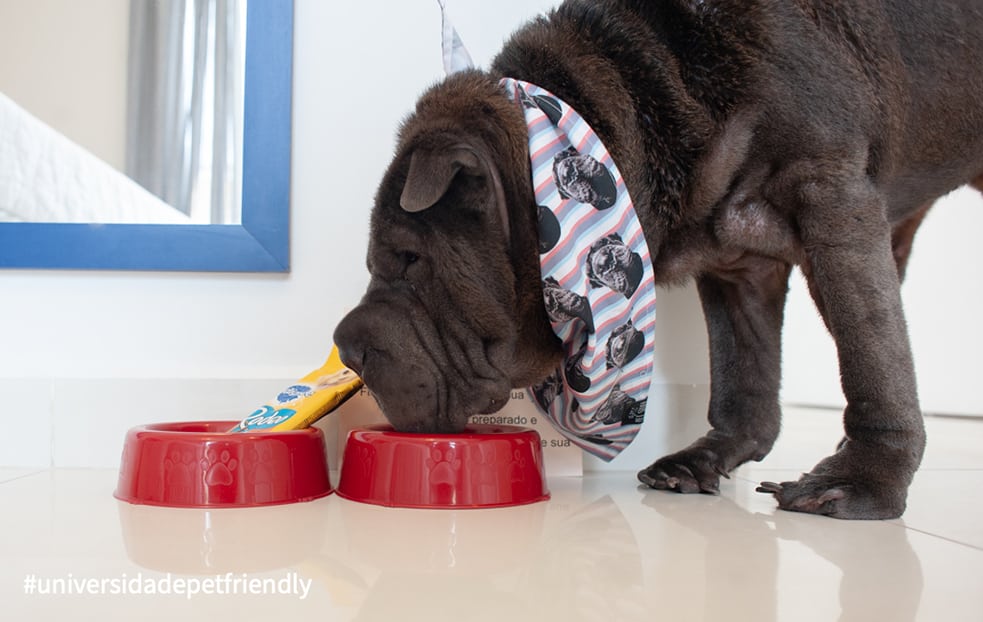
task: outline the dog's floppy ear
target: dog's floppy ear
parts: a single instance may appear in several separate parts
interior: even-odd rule
[[[430,208],[446,193],[454,178],[462,169],[474,171],[478,171],[479,163],[477,155],[471,150],[465,147],[453,147],[442,149],[417,149],[412,153],[406,180],[400,199],[400,206],[408,212],[419,212]]]

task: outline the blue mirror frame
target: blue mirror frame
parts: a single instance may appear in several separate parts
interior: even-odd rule
[[[238,272],[289,272],[289,228],[293,23],[293,0],[250,0],[247,5],[242,207],[241,225],[161,225],[37,223],[0,223],[0,268]]]

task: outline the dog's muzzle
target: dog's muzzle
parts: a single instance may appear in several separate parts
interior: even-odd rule
[[[451,433],[461,432],[472,414],[496,412],[507,402],[511,387],[509,380],[503,375],[488,373],[487,367],[473,361],[484,358],[485,353],[480,351],[481,339],[476,337],[473,344],[456,342],[447,346],[448,327],[426,316],[418,310],[386,302],[363,302],[346,316],[336,328],[334,339],[343,363],[359,375],[389,421],[397,430],[408,432]],[[464,351],[470,347],[470,354],[463,363],[449,350]]]

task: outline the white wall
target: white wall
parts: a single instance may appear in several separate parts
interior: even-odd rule
[[[135,424],[166,420],[240,417],[284,385],[318,366],[326,356],[335,324],[359,300],[367,279],[364,264],[368,216],[376,186],[393,152],[393,133],[421,90],[441,77],[439,12],[434,1],[389,2],[383,12],[378,4],[296,0],[291,252],[293,271],[288,275],[258,275],[39,271],[0,271],[0,400],[8,410],[0,443],[0,466],[115,466],[126,429]],[[659,357],[656,390],[642,438],[613,468],[633,468],[686,441],[704,426],[707,380],[705,331],[692,288],[659,293]],[[516,24],[552,4],[549,0],[452,1],[456,24],[476,61],[484,66]]]

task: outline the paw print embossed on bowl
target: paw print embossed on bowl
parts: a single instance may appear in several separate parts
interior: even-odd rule
[[[395,432],[391,426],[380,425],[356,429],[350,432],[345,447],[337,493],[347,499],[383,506],[417,508],[476,508],[520,505],[548,499],[549,494],[545,478],[540,436],[533,430],[511,426],[471,425],[461,434],[424,434]]]
[[[179,507],[247,507],[306,501],[325,496],[331,492],[323,433],[318,428],[273,432],[227,433],[236,421],[205,421],[155,424],[133,427],[126,436],[115,497],[129,503]]]

